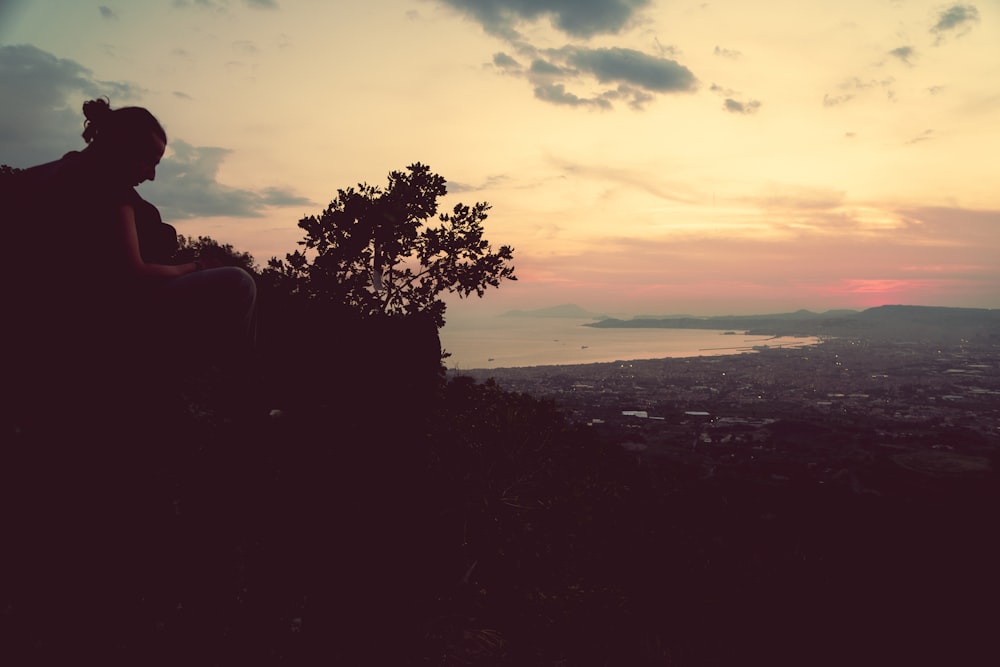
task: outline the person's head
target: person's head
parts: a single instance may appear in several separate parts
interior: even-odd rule
[[[163,155],[167,141],[165,132],[155,117],[143,107],[126,107],[112,109],[106,99],[89,100],[83,104],[83,112],[86,120],[82,136],[88,145],[88,151],[99,157],[107,174],[126,185],[137,185],[146,180],[154,180],[156,167]]]

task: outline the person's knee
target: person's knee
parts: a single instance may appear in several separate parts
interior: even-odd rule
[[[239,267],[230,266],[210,269],[215,274],[213,277],[221,291],[235,299],[240,303],[250,307],[255,303],[257,291],[256,284],[252,276],[245,270]]]

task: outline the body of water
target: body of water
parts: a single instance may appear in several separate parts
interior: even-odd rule
[[[452,355],[445,360],[446,367],[456,369],[472,369],[582,364],[625,360],[734,354],[752,351],[753,346],[803,346],[819,343],[818,339],[811,337],[773,337],[758,335],[749,336],[740,331],[729,334],[719,330],[701,330],[658,328],[597,328],[581,326],[593,320],[556,318],[518,317],[493,317],[480,319],[449,321],[441,331],[442,347]]]

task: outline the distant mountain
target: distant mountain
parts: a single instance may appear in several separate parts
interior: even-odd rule
[[[956,338],[981,335],[1000,337],[1000,310],[963,308],[887,305],[861,311],[839,310],[816,313],[806,310],[787,313],[749,316],[693,317],[619,320],[611,318],[584,325],[599,328],[666,328],[743,330],[754,334],[856,336],[900,340],[911,340],[917,338]]]
[[[748,330],[780,326],[784,330],[801,323],[813,329],[817,323],[849,320],[859,315],[858,311],[841,310],[818,313],[803,309],[795,312],[760,315],[737,315],[700,317],[686,316],[660,317],[656,318],[638,317],[627,320],[609,318],[586,326],[602,328],[677,328],[700,329],[737,329]]]
[[[589,312],[575,304],[563,304],[550,307],[532,310],[513,310],[502,314],[501,317],[528,317],[551,318],[601,319],[606,316]]]

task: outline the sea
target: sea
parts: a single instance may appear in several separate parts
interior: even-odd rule
[[[692,357],[752,353],[755,346],[786,347],[801,347],[820,343],[816,337],[779,337],[764,335],[748,335],[743,331],[655,328],[598,328],[582,326],[595,320],[588,319],[497,316],[492,317],[449,320],[440,332],[442,348],[451,355],[444,360],[448,369],[463,370],[580,364],[675,357]]]

